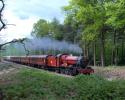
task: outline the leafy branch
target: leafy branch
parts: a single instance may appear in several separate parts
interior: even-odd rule
[[[23,42],[28,38],[23,38],[21,39],[15,39],[11,41],[1,44],[0,45],[0,50],[4,50],[3,47],[4,46],[11,43],[21,43],[23,46],[26,53],[26,57],[27,56],[29,55],[29,51],[26,47],[25,43]]]
[[[0,32],[3,28],[5,28],[6,25],[5,24],[2,18],[2,13],[5,6],[4,1],[2,0],[0,0],[2,4],[2,6],[0,10],[0,21],[2,25],[0,28]]]

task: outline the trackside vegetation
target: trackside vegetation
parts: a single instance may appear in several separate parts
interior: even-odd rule
[[[5,78],[3,82],[0,82],[0,87],[2,90],[4,96],[4,100],[125,100],[125,81],[123,80],[119,80],[109,81],[98,76],[94,75],[87,76],[83,75],[79,75],[75,77],[66,77],[43,71],[36,69],[32,69],[22,68],[24,69],[20,69],[20,71],[10,76]]]

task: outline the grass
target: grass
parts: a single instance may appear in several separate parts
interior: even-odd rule
[[[89,76],[79,75],[75,77],[72,78],[68,77],[60,76],[48,72],[35,69],[22,68],[24,69],[20,69],[20,71],[12,76],[7,77],[2,84],[1,82],[0,84],[0,88],[1,88],[4,95],[4,99],[7,100],[125,100],[125,81],[123,80],[119,80],[109,81],[98,76],[94,75]]]

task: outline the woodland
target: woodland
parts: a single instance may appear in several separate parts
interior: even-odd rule
[[[34,25],[32,30],[31,35],[36,38],[48,37],[59,41],[66,41],[73,44],[78,44],[79,46],[82,50],[82,55],[89,58],[90,62],[90,64],[95,66],[97,65],[101,66],[118,65],[124,65],[125,63],[125,52],[124,54],[125,48],[125,0],[70,0],[68,5],[61,8],[60,7],[65,15],[64,22],[60,22],[57,18],[53,18],[52,22],[41,18]],[[5,29],[6,25],[2,20],[2,13],[0,17],[1,25],[0,32],[4,27]],[[1,8],[0,12],[1,14],[4,7],[4,4],[2,8]],[[15,41],[10,41],[13,42],[21,42],[17,40]],[[4,47],[1,43],[0,48]],[[4,1],[0,0],[2,2]]]
[[[91,63],[95,66],[99,64],[99,65],[103,66],[110,65],[124,65],[125,63],[125,52],[124,54],[125,48],[125,1],[123,0],[70,0],[69,5],[66,6],[62,8],[65,14],[65,18],[63,24],[58,21],[59,20],[55,18],[51,21],[53,22],[48,22],[47,20],[41,19],[36,23],[35,23],[33,28],[32,35],[39,37],[48,36],[56,39],[62,41],[60,40],[65,40],[72,43],[78,43],[81,48],[82,48],[83,54],[85,56],[91,59]]]

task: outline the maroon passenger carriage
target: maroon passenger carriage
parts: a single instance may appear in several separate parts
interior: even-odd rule
[[[66,54],[60,54],[56,56],[52,55],[40,55],[24,56],[13,56],[3,58],[5,59],[5,60],[13,62],[22,64],[31,66],[47,70],[54,71],[60,73],[72,75],[83,74],[89,74],[94,73],[94,70],[90,67],[86,66],[88,65],[88,59],[84,57],[80,56],[74,56]]]

